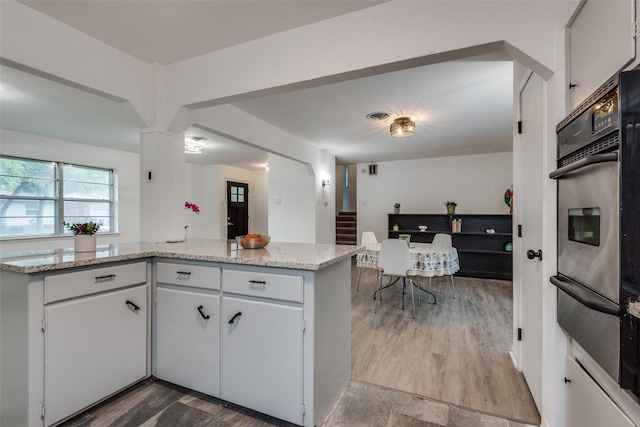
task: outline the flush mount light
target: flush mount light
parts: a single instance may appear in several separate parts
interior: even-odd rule
[[[390,132],[391,136],[396,137],[405,137],[413,135],[415,131],[415,122],[408,117],[401,117],[394,120],[390,127]]]
[[[198,154],[202,153],[202,149],[206,144],[207,139],[204,137],[194,136],[190,136],[185,139],[185,153]]]

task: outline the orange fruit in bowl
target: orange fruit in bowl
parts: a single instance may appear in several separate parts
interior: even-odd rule
[[[257,248],[261,248],[265,246],[269,243],[269,238],[267,235],[266,237],[261,234],[254,233],[252,234],[248,234],[244,236],[239,236],[236,238],[243,248],[247,248],[252,249]]]

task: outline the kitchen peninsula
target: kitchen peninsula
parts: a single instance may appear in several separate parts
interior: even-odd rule
[[[320,425],[350,377],[350,304],[351,257],[359,251],[359,247],[322,244],[271,243],[264,249],[243,249],[228,240],[194,239],[178,243],[129,243],[98,246],[96,253],[74,253],[72,248],[5,254],[0,259],[0,425],[48,426],[56,424],[147,377],[154,376],[304,426]]]

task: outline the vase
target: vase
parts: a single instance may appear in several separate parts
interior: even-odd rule
[[[74,236],[74,248],[75,252],[96,252],[96,234],[89,235],[85,234],[79,234]]]
[[[447,209],[447,213],[450,214],[455,214],[455,206],[446,205],[448,206],[446,206]]]
[[[400,208],[394,208],[394,214],[399,214],[400,212]]]

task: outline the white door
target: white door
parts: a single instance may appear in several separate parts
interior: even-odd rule
[[[222,334],[222,398],[224,399],[299,425],[303,425],[303,311],[301,307],[229,297],[223,297]]]
[[[45,425],[50,425],[79,411],[113,393],[145,377],[147,363],[147,286],[136,287],[48,305],[45,310],[46,322],[45,345]]]
[[[517,224],[521,225],[521,237],[516,237],[514,257],[518,257],[515,264],[519,266],[518,271],[519,299],[513,302],[519,307],[519,319],[514,319],[514,326],[521,328],[520,357],[521,368],[537,407],[541,409],[542,387],[542,289],[543,281],[541,260],[537,257],[530,259],[527,255],[527,251],[538,252],[542,247],[542,210],[543,158],[543,81],[541,77],[532,73],[520,94],[520,115],[522,123],[522,130],[519,142],[519,180],[520,186],[514,190],[514,207],[517,218]]]
[[[212,396],[219,397],[219,356],[220,296],[216,295],[158,287],[156,294],[156,377]]]

